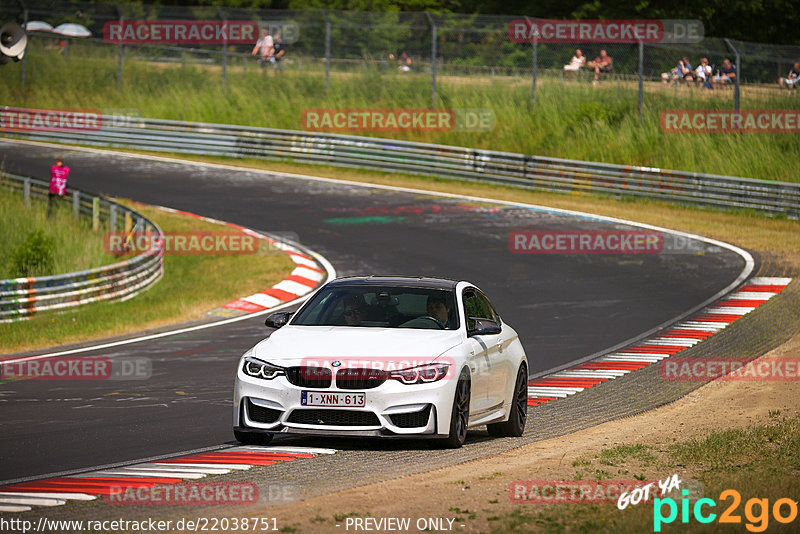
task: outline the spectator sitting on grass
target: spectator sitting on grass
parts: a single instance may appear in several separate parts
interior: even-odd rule
[[[602,49],[599,56],[593,61],[588,62],[587,69],[595,71],[595,82],[599,81],[599,75],[601,72],[605,73],[609,73],[611,72],[613,60],[607,53],[606,49]]]
[[[662,73],[662,82],[667,83],[670,81],[685,80],[689,82],[693,80],[693,71],[689,61],[688,57],[682,57],[679,61],[677,66],[668,73]]]
[[[580,49],[576,49],[575,55],[573,56],[568,65],[564,65],[565,74],[570,75],[574,77],[579,70],[584,67],[586,61],[585,57]]]
[[[699,65],[695,71],[695,77],[696,81],[704,87],[708,88],[712,88],[710,79],[712,74],[712,69],[707,58],[702,58]]]
[[[800,83],[800,62],[795,62],[792,68],[788,73],[786,77],[779,78],[779,83],[781,87],[785,87],[790,90],[794,88],[796,84]]]
[[[731,64],[730,59],[724,59],[722,67],[719,70],[717,75],[712,78],[714,84],[720,83],[722,85],[735,82],[736,74],[736,69],[735,65]]]

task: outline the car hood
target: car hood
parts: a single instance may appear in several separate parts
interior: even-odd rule
[[[401,358],[411,359],[419,364],[432,361],[448,350],[463,342],[462,334],[458,331],[336,326],[294,326],[288,325],[278,330],[253,348],[251,356],[284,366],[302,365],[309,362],[328,362],[334,360],[345,361],[349,358],[365,361]]]

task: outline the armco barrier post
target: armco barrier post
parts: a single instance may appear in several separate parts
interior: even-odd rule
[[[638,46],[638,108],[639,122],[642,123],[643,105],[643,87],[644,65],[643,67],[644,59],[644,45],[642,41],[639,41]]]
[[[226,74],[227,58],[227,31],[226,31],[223,39],[222,52],[222,86],[223,94],[226,90],[226,84],[227,78]],[[222,21],[224,22],[228,21],[221,7],[217,6],[218,13]]]
[[[426,11],[425,13],[431,26],[431,107],[432,109],[436,107],[436,92],[437,88],[436,79],[437,45],[437,26],[431,14]]]
[[[96,232],[99,228],[100,216],[100,201],[99,197],[93,197],[92,204],[92,229]]]
[[[329,90],[330,80],[330,48],[331,28],[331,24],[324,9],[320,9],[325,25],[325,90],[327,95]]]
[[[740,109],[740,89],[741,67],[740,63],[741,59],[739,51],[728,38],[724,38],[725,43],[735,55],[735,62],[736,74],[734,82],[734,100],[736,113],[738,114]]]
[[[30,208],[31,199],[30,198],[31,193],[30,189],[31,185],[31,182],[29,178],[25,178],[23,183],[24,199],[24,204],[26,209]]]
[[[80,216],[80,191],[76,190],[73,190],[72,195],[73,210],[74,218],[77,220]]]
[[[27,53],[23,55],[21,69],[21,90],[23,94],[25,93],[26,77],[27,57],[30,52],[30,47],[28,47]],[[23,0],[18,0],[23,10],[23,28],[26,28],[28,23],[28,9]]]
[[[122,78],[123,56],[123,46],[121,42],[118,45],[117,79],[116,81],[117,83],[116,87],[118,93],[121,89]],[[119,16],[119,23],[121,28],[123,27],[124,19],[120,8],[118,4],[115,4],[115,8]]]

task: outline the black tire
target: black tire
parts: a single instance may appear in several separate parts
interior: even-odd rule
[[[469,411],[471,388],[471,384],[468,372],[463,369],[457,383],[455,391],[450,424],[449,435],[446,439],[442,440],[442,445],[446,448],[460,448],[466,440],[469,417]]]
[[[520,368],[517,374],[511,409],[508,420],[504,422],[486,425],[489,433],[492,437],[519,437],[523,435],[527,418],[527,368],[523,363]]]
[[[272,441],[273,437],[273,433],[258,433],[234,430],[234,435],[236,440],[244,444],[251,445],[265,445]]]

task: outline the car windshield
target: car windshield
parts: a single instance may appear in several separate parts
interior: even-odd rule
[[[456,330],[459,326],[458,316],[455,305],[455,294],[453,290],[405,287],[356,286],[344,286],[338,285],[321,290],[310,302],[299,311],[291,321],[291,325],[314,326],[341,326]]]

